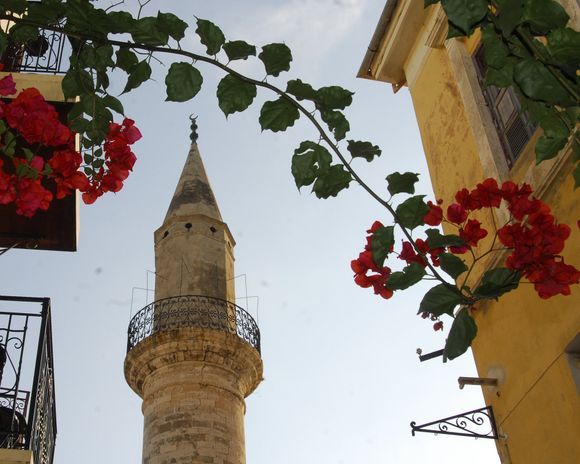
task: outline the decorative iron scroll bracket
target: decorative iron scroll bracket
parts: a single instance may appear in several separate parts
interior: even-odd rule
[[[420,425],[416,425],[416,422],[411,422],[412,435],[415,436],[415,432],[420,432],[449,435],[463,436],[475,438],[481,438],[498,439],[499,437],[493,412],[492,406],[485,406],[485,407],[434,421]]]

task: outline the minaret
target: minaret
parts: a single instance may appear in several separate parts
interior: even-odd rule
[[[197,125],[192,121],[192,145],[163,224],[154,234],[156,267],[155,302],[141,310],[131,321],[129,328],[128,352],[125,361],[125,376],[129,385],[143,400],[142,410],[144,417],[143,464],[245,464],[244,424],[245,398],[254,391],[262,379],[263,367],[260,355],[260,335],[256,324],[249,314],[234,304],[233,239],[227,225],[223,221],[205,172],[197,144]]]

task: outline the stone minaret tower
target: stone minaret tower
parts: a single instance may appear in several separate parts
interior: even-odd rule
[[[163,224],[155,233],[156,282],[155,302],[138,312],[130,322],[128,348],[124,369],[127,383],[143,400],[142,410],[144,417],[143,464],[245,464],[244,428],[245,398],[254,391],[262,379],[263,367],[260,355],[260,335],[254,320],[242,309],[234,304],[233,239],[227,225],[223,221],[205,172],[197,145],[196,121],[192,125],[192,145]]]

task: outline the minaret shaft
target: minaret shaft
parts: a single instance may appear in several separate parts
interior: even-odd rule
[[[139,342],[128,352],[125,362],[125,375],[128,383],[143,399],[142,411],[144,418],[143,464],[245,464],[244,424],[245,398],[257,387],[262,377],[262,362],[258,350],[237,335],[237,310],[235,305],[233,239],[227,226],[223,221],[208,180],[195,142],[190,151],[172,201],[163,224],[155,233],[156,285],[150,335]]]

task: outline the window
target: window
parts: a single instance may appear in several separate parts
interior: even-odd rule
[[[508,166],[512,167],[514,163],[523,150],[535,131],[536,127],[529,119],[526,114],[522,109],[516,93],[513,88],[500,88],[493,86],[484,87],[484,83],[486,68],[483,52],[483,48],[481,46],[474,55],[474,59],[479,81],[487,104],[489,108],[502,145]]]
[[[580,333],[574,339],[568,346],[566,350],[566,354],[570,368],[573,380],[575,382],[578,394],[580,395]]]

